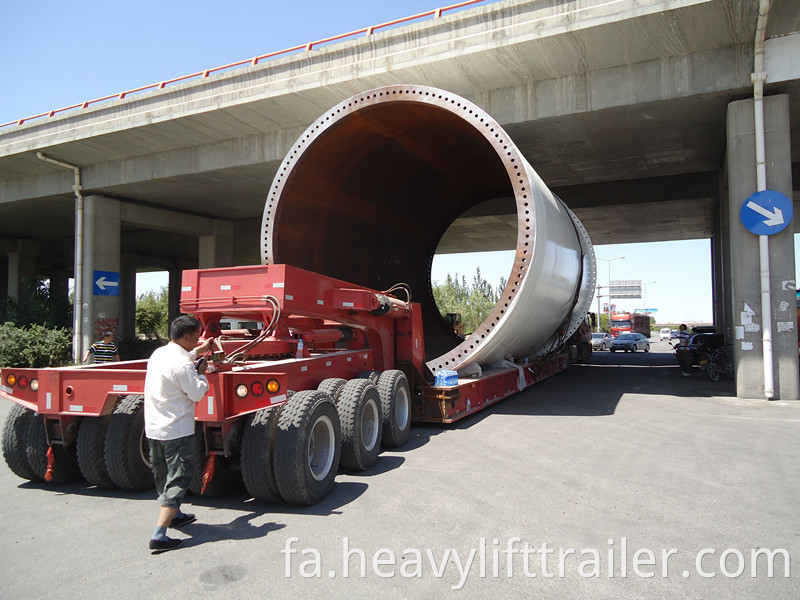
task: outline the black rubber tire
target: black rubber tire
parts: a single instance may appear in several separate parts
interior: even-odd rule
[[[99,417],[86,417],[81,422],[77,439],[77,454],[79,466],[82,474],[89,484],[108,489],[114,489],[116,485],[109,475],[105,462],[105,440],[110,421],[110,415]]]
[[[328,396],[316,390],[297,392],[283,407],[279,416],[275,440],[273,464],[276,483],[281,496],[287,503],[313,505],[331,491],[339,465],[341,446],[341,430],[336,406]]]
[[[239,471],[232,468],[228,458],[217,455],[215,459],[214,472],[202,495],[215,498],[225,497],[242,488],[242,477]],[[190,491],[198,495],[202,493],[203,483],[203,474],[207,458],[204,440],[203,425],[196,422],[194,438],[194,458],[195,468],[194,475],[190,484]]]
[[[645,346],[644,352],[648,353],[650,350],[650,348],[649,344]]]
[[[3,428],[2,439],[2,450],[5,461],[11,471],[21,478],[32,481],[38,481],[41,479],[32,468],[28,460],[26,446],[27,433],[34,416],[34,411],[15,403],[7,417]]]
[[[338,405],[339,398],[342,388],[347,382],[347,380],[342,378],[329,378],[324,380],[318,385],[317,390],[324,393],[329,396],[334,403]]]
[[[48,447],[44,417],[37,413],[31,421],[26,438],[26,452],[29,464],[39,480],[45,480],[48,460],[47,455]],[[63,484],[74,483],[83,479],[79,468],[74,448],[68,448],[60,444],[53,444],[53,469],[50,483]]]
[[[388,370],[381,374],[377,386],[381,401],[383,420],[383,433],[382,442],[384,447],[400,447],[406,443],[410,435],[411,421],[411,396],[409,383],[404,373],[399,370]]]
[[[269,502],[280,502],[282,499],[275,481],[274,468],[274,449],[279,416],[282,411],[283,405],[268,409],[262,409],[247,418],[242,436],[241,459],[242,478],[248,493],[258,500]]]
[[[610,352],[613,353],[616,351],[616,350],[612,348],[611,350],[610,348]]]
[[[150,458],[149,444],[144,432],[143,396],[139,395],[124,396],[119,400],[110,419],[104,447],[105,462],[110,478],[120,488],[133,491],[144,491],[155,487]]]
[[[606,351],[608,349],[605,343],[604,342],[601,346],[601,351]]]
[[[368,379],[372,381],[374,385],[378,386],[377,385],[378,380],[380,376],[380,371],[374,370],[364,371],[359,374],[358,379]]]
[[[381,398],[377,389],[370,379],[355,379],[347,382],[342,388],[337,405],[341,426],[342,442],[340,462],[341,466],[350,471],[362,471],[373,465],[377,461],[380,450],[383,426],[383,420],[381,406]]]
[[[705,371],[710,381],[714,382],[718,382],[720,379],[720,375],[719,371],[713,362],[709,360],[709,362],[707,363]]]

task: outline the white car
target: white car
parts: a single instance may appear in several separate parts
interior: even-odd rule
[[[662,328],[659,333],[659,339],[660,341],[669,340],[671,339],[671,331],[673,331],[669,328]]]

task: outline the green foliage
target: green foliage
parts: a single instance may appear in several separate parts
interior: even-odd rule
[[[467,335],[475,331],[486,318],[494,307],[497,302],[506,282],[504,278],[501,278],[500,284],[496,290],[481,276],[480,268],[476,268],[471,287],[467,285],[466,277],[457,273],[453,276],[448,274],[443,284],[433,283],[433,295],[440,312],[443,316],[449,313],[460,313],[465,327],[465,331]]]
[[[44,325],[51,328],[66,327],[70,326],[72,321],[72,305],[69,298],[56,293],[52,293],[49,280],[26,279],[22,281],[23,290],[22,297],[25,301],[17,301],[13,298],[7,298],[4,303],[0,303],[0,322],[11,322],[21,327],[36,324]]]
[[[7,322],[0,326],[0,367],[20,367],[37,368],[61,366],[72,363],[71,351],[72,343],[70,330],[63,328],[50,329],[42,325],[36,324],[20,327],[13,323]]]
[[[167,287],[162,287],[158,293],[150,291],[137,297],[136,310],[136,327],[137,335],[149,339],[168,339],[169,315],[169,308],[168,301],[169,295]]]

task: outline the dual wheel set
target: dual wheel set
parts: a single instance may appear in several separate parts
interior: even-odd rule
[[[270,502],[281,501],[298,504],[314,504],[329,492],[339,469],[354,472],[365,470],[376,463],[381,447],[401,447],[409,437],[411,399],[408,381],[401,370],[369,372],[354,380],[326,379],[316,389],[293,393],[286,403],[259,411],[245,418],[239,442],[239,458],[217,456],[210,479],[205,482],[205,494],[213,496],[223,496],[236,490],[243,483],[249,493],[257,499]],[[149,448],[144,432],[143,396],[133,395],[120,397],[111,415],[77,420],[77,441],[74,445],[48,444],[44,417],[15,403],[4,425],[2,439],[3,455],[10,469],[21,478],[33,481],[47,480],[57,483],[72,483],[83,480],[100,487],[142,491],[154,487]],[[206,456],[202,424],[197,424],[195,439],[196,470],[190,490],[199,494],[204,487],[202,458]]]

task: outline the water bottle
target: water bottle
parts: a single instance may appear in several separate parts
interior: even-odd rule
[[[296,358],[298,359],[303,358],[303,354],[304,344],[302,339],[301,338],[298,342],[296,350]]]

